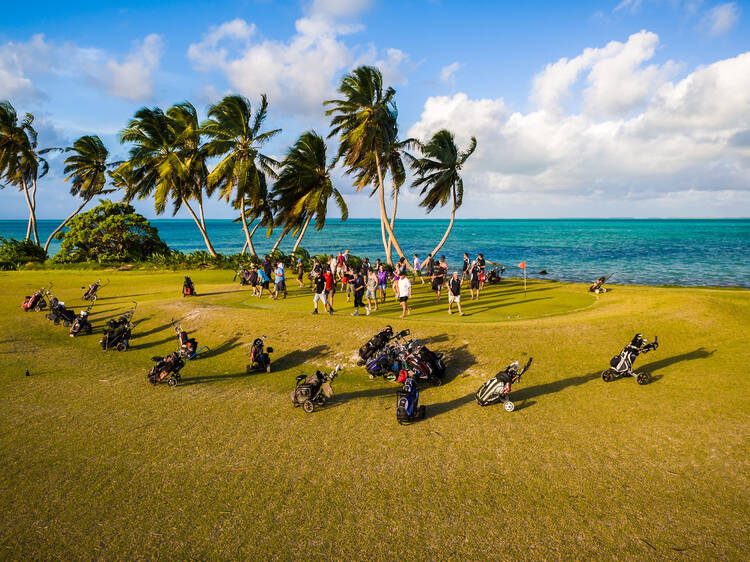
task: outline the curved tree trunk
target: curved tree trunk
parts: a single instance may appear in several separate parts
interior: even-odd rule
[[[299,246],[308,226],[312,218],[312,214],[310,214],[304,224],[299,236],[297,238],[291,253],[293,255],[296,251]]]
[[[249,249],[252,256],[256,259],[258,259],[258,256],[252,242],[252,237],[260,224],[260,219],[258,223],[253,229],[251,233],[249,230],[247,220],[245,205],[246,202],[244,196],[243,197],[241,203],[241,218],[243,230],[245,234],[246,239],[245,246]],[[245,251],[243,247],[243,253]]]
[[[78,214],[81,210],[92,198],[86,198],[83,202],[79,207],[62,222],[59,225],[50,235],[47,240],[44,246],[44,252],[46,253],[51,242],[54,237],[72,218]]]
[[[452,229],[454,222],[455,215],[456,209],[456,200],[454,195],[453,201],[450,221],[447,230],[438,244],[431,253],[435,260],[437,253],[443,245],[447,239]]]
[[[205,230],[202,226],[199,219],[186,199],[182,198],[183,203],[190,213],[203,237],[208,251],[215,258],[217,255],[211,243]]]
[[[32,230],[34,238],[35,243],[39,245],[38,229],[36,216],[35,212],[36,204],[36,200],[37,182],[35,178],[32,178],[32,182],[31,209],[31,215],[30,217],[32,225]]]
[[[32,217],[34,212],[32,203],[29,194],[28,188],[26,182],[24,178],[22,178],[22,190],[24,193],[29,211],[29,219],[27,225],[27,231],[26,235],[25,240],[29,240],[31,238],[32,222]]]
[[[390,221],[391,230],[395,229],[394,228],[398,202],[399,189],[394,185],[394,190],[393,199],[394,197],[392,213]],[[388,260],[391,260],[392,239],[389,235],[388,242],[388,246],[386,254]]]
[[[288,230],[284,229],[283,228],[281,236],[278,239],[269,253],[271,253],[275,252],[278,248],[282,240],[286,235],[288,232]]]
[[[374,153],[379,182],[379,189],[378,189],[382,223],[391,239],[393,245],[400,257],[406,258],[396,238],[387,218],[384,193],[382,175],[379,164],[379,156],[375,150]],[[411,268],[413,271],[413,266],[406,260],[407,267]],[[387,245],[387,240],[383,242]],[[391,266],[392,262],[388,262]]]

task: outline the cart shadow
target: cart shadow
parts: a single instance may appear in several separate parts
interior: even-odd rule
[[[654,375],[653,372],[670,366],[677,363],[699,359],[705,359],[713,356],[716,350],[710,351],[702,347],[690,352],[666,358],[646,364],[638,368],[634,368],[635,372],[646,371],[651,375],[646,384],[650,384],[661,379],[665,375]]]
[[[536,385],[522,388],[516,391],[511,391],[510,397],[513,402],[520,402],[545,395],[559,392],[569,387],[582,385],[593,380],[600,378],[601,372],[594,372],[587,374]]]
[[[362,398],[371,398],[387,396],[396,396],[397,391],[401,389],[401,385],[396,385],[392,386],[382,386],[356,391],[352,391],[334,395],[330,402],[340,401],[341,403]]]
[[[253,376],[266,373],[263,371],[252,371],[249,373],[245,371],[234,373],[198,376],[181,379],[179,386],[188,386],[198,384],[221,382],[224,381],[241,378],[248,378]]]
[[[241,334],[238,334],[230,338],[229,338],[214,348],[209,347],[209,349],[205,352],[200,354],[199,358],[203,359],[220,355],[242,345],[240,341],[241,337]]]
[[[443,379],[443,384],[447,384],[456,378],[460,374],[465,372],[476,363],[476,357],[468,349],[468,345],[466,344],[459,347],[451,349],[444,353],[443,360],[446,365],[446,373]]]
[[[140,343],[140,338],[141,334],[135,332],[131,341],[130,349],[137,350],[142,350],[147,349],[165,344],[176,339],[172,337],[162,338],[164,339],[144,343]],[[138,343],[133,344],[134,341]]]
[[[475,393],[472,392],[465,395],[446,402],[432,404],[419,400],[425,404],[427,416],[429,418],[435,417],[465,405],[475,400]]]
[[[314,360],[327,353],[330,349],[328,345],[322,344],[310,348],[306,350],[295,350],[275,359],[272,359],[273,370],[284,370],[294,368]]]

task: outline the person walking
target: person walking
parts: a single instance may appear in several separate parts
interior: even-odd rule
[[[424,280],[422,276],[422,265],[419,259],[418,254],[415,253],[413,259],[414,277],[415,284],[418,277],[422,284],[424,284]]]
[[[269,256],[265,254],[262,264],[262,268],[266,275],[266,276],[270,282],[271,278],[273,266]]]
[[[385,303],[386,299],[387,281],[388,275],[382,263],[379,263],[377,267],[378,289],[381,291],[382,303]]]
[[[479,276],[480,288],[483,289],[484,287],[484,283],[486,271],[486,263],[482,253],[478,253],[478,256],[476,261],[479,268]]]
[[[378,282],[377,276],[373,270],[369,270],[367,275],[366,292],[365,297],[367,301],[367,315],[369,315],[373,309],[373,303],[375,312],[378,310],[377,292]]]
[[[304,288],[304,268],[303,261],[301,258],[297,260],[296,273],[297,271],[297,281],[300,288]]]
[[[480,281],[480,270],[478,265],[476,261],[474,261],[471,266],[470,273],[470,288],[471,300],[479,299],[480,290],[481,286]],[[476,289],[476,296],[473,294]]]
[[[460,300],[461,280],[457,271],[455,271],[448,283],[448,313],[452,315],[452,304],[455,303],[458,309],[459,315],[463,316]]]
[[[402,311],[401,318],[410,313],[411,309],[408,305],[408,301],[411,296],[412,286],[406,274],[402,274],[397,283],[396,288],[399,301],[402,307]]]
[[[436,265],[433,272],[432,283],[432,288],[436,293],[436,301],[438,305],[440,302],[441,293],[444,283],[445,285],[445,276],[447,269],[447,264],[444,265],[444,261],[445,257],[443,256],[441,262]]]
[[[355,270],[352,278],[349,284],[353,293],[355,310],[352,314],[352,316],[359,316],[359,308],[363,306],[363,301],[365,286],[364,280],[360,277],[359,272]]]
[[[333,298],[335,294],[336,290],[336,281],[334,275],[330,270],[326,270],[323,275],[325,282],[325,292],[326,300],[328,307],[328,311],[331,316],[334,312],[333,303]]]
[[[264,290],[267,290],[270,298],[273,298],[273,294],[269,288],[270,280],[270,275],[266,273],[265,269],[260,269],[258,272],[260,283],[260,290],[256,297],[261,298]]]
[[[312,314],[318,315],[318,303],[322,302],[325,310],[327,306],[325,291],[325,280],[322,273],[318,272],[314,279],[314,294],[313,301],[314,309]]]
[[[470,269],[471,263],[468,252],[464,252],[463,256],[463,260],[461,276],[461,282],[465,281],[470,282]]]
[[[276,268],[274,272],[275,277],[274,284],[275,285],[274,292],[274,300],[278,299],[279,293],[283,292],[285,300],[287,296],[287,291],[285,281],[285,268],[283,262],[279,261]]]
[[[250,271],[249,278],[249,282],[251,286],[252,290],[252,295],[257,297],[258,293],[258,288],[259,280],[258,269],[257,265],[253,264]]]

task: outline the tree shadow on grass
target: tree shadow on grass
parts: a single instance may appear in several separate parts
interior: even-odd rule
[[[443,384],[447,384],[457,377],[459,374],[463,373],[476,363],[476,358],[468,349],[468,345],[465,344],[461,346],[444,352],[443,360],[446,365],[446,373],[443,379]]]
[[[634,367],[634,372],[645,371],[651,374],[649,382],[654,382],[662,378],[663,375],[659,375],[653,376],[653,372],[670,366],[677,363],[685,361],[689,361],[697,359],[705,359],[712,356],[717,350],[708,351],[704,346],[693,351],[654,361],[639,367]]]
[[[288,353],[275,359],[272,358],[272,369],[277,370],[284,370],[297,367],[313,360],[328,352],[330,348],[328,345],[322,344],[310,348],[306,350],[296,350]]]

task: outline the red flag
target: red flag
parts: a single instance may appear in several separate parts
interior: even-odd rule
[[[526,268],[526,264],[525,259],[523,262],[519,263],[517,267],[522,268],[520,269],[524,269]]]

